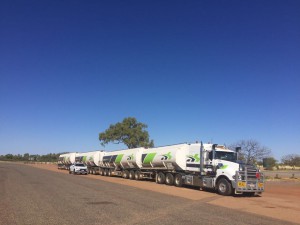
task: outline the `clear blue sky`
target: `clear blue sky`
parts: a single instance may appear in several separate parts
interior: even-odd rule
[[[70,151],[86,151],[102,149],[97,135],[110,125],[130,115],[149,125],[148,131],[157,146],[199,140],[230,144],[241,139],[253,139],[270,148],[277,159],[287,153],[300,153],[300,1],[276,0],[262,1],[118,1],[13,1],[0,2],[0,154],[17,153],[43,154]],[[110,150],[122,148],[124,146],[109,145],[105,149]]]

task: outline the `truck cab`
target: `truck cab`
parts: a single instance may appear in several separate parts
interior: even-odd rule
[[[251,196],[252,195],[259,194],[264,191],[264,177],[262,173],[257,169],[255,165],[249,164],[238,160],[238,152],[239,148],[235,151],[228,149],[224,146],[216,145],[209,145],[205,144],[202,151],[203,159],[203,167],[201,171],[202,179],[202,187],[212,188],[216,189],[219,194],[224,195],[230,195],[234,193],[237,194],[243,194]]]

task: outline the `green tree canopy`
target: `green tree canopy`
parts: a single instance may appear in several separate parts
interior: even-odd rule
[[[274,166],[275,167],[277,163],[277,160],[273,157],[267,157],[269,158],[264,158],[263,161],[263,166],[268,170],[272,170]]]
[[[147,125],[137,121],[137,119],[133,117],[128,117],[124,119],[123,120],[123,121],[115,124],[111,124],[108,129],[101,133],[99,133],[99,139],[101,143],[102,146],[104,146],[110,142],[117,144],[121,143],[125,144],[128,148],[147,147],[154,147],[154,143],[152,139],[150,142],[148,131],[146,131]]]

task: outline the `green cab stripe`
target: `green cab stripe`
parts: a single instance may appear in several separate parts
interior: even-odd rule
[[[148,153],[143,162],[145,164],[150,164],[153,160],[156,154],[157,153]]]
[[[120,163],[122,159],[122,158],[124,155],[125,154],[121,154],[117,156],[115,160],[115,163]]]
[[[227,165],[223,165],[223,166],[219,168],[221,169],[225,169],[229,166]]]

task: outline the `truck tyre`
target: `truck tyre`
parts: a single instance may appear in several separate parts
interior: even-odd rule
[[[112,169],[109,169],[108,172],[108,176],[110,176],[111,178],[112,174]]]
[[[181,174],[176,174],[174,181],[175,186],[178,187],[182,187],[183,183],[182,177]]]
[[[100,175],[103,176],[104,176],[104,169],[101,168],[100,171]]]
[[[223,178],[222,178],[218,181],[217,186],[217,192],[221,195],[227,196],[231,195],[233,190],[231,185],[229,181],[227,179]]]
[[[135,176],[135,173],[132,169],[129,173],[129,179],[133,180]]]
[[[108,170],[106,169],[104,169],[104,176],[107,176],[108,174]]]
[[[163,172],[159,172],[157,176],[157,183],[162,184],[164,184],[166,179],[166,177],[164,173]]]
[[[95,169],[92,169],[92,174],[95,175],[96,175],[96,173]]]
[[[171,186],[172,185],[174,184],[174,178],[173,174],[169,173],[167,173],[166,176],[166,184]]]
[[[140,171],[136,171],[135,174],[135,180],[140,180],[141,178],[141,172]]]
[[[124,179],[128,179],[129,177],[129,172],[130,171],[127,170],[123,171],[123,177]]]

